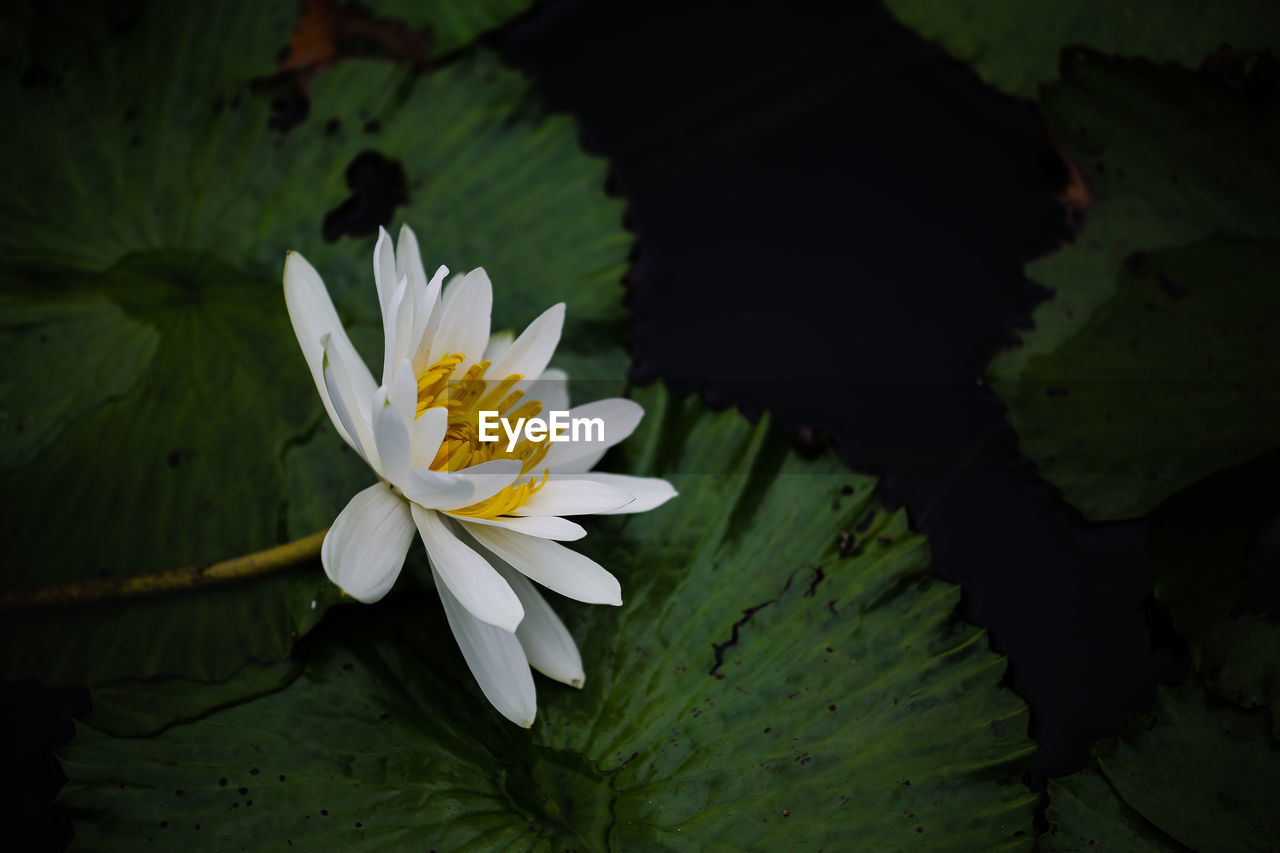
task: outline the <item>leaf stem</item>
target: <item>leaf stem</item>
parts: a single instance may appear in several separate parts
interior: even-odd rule
[[[281,545],[211,564],[181,567],[150,574],[99,578],[67,582],[38,587],[0,590],[0,612],[132,598],[204,586],[268,574],[287,569],[319,555],[326,530]]]

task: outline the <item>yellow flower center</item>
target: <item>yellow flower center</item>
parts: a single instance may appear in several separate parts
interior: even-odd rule
[[[482,361],[469,367],[460,377],[453,377],[457,367],[467,358],[462,354],[448,354],[424,371],[418,379],[417,409],[415,419],[431,408],[445,407],[448,413],[445,439],[429,468],[438,471],[456,471],[488,461],[503,459],[517,459],[523,463],[521,477],[533,471],[546,455],[550,447],[550,441],[532,441],[524,437],[509,451],[507,441],[481,441],[479,435],[479,412],[493,412],[513,423],[537,416],[542,410],[541,401],[524,399],[524,392],[513,387],[524,378],[518,373],[492,383],[484,375],[492,362]],[[451,510],[450,514],[486,518],[510,514],[545,484],[550,470],[544,468],[540,480],[536,475],[526,480],[519,480],[488,499],[464,508]]]

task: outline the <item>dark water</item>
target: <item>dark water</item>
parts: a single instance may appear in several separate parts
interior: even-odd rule
[[[899,25],[875,2],[788,7],[762,2],[558,2],[509,29],[497,42],[509,62],[535,76],[547,107],[577,116],[587,148],[613,162],[613,190],[627,200],[638,251],[629,283],[635,381],[662,380],[718,404],[770,411],[810,443],[827,433],[852,469],[883,476],[885,500],[906,506],[916,528],[929,535],[938,574],[962,585],[969,619],[990,629],[991,645],[1010,659],[1009,683],[1031,705],[1032,734],[1042,746],[1027,780],[1039,790],[1047,777],[1082,767],[1087,738],[1115,733],[1125,713],[1149,704],[1156,680],[1177,678],[1181,670],[1162,614],[1152,610],[1141,523],[1088,525],[1033,473],[1003,418],[1001,403],[977,381],[993,353],[1012,343],[1045,293],[1022,275],[1022,265],[1071,238],[1055,195],[1067,178],[1035,105],[987,90],[970,70]]]
[[[611,191],[626,199],[637,248],[629,283],[635,382],[658,381],[755,414],[767,408],[809,448],[829,439],[852,469],[882,476],[884,499],[907,508],[915,527],[929,536],[938,574],[962,585],[967,616],[990,631],[992,647],[1009,657],[1009,684],[1031,705],[1031,733],[1041,746],[1027,779],[1032,786],[1082,766],[1087,738],[1115,733],[1125,713],[1149,704],[1155,682],[1180,675],[1179,655],[1166,618],[1151,602],[1141,524],[1085,525],[1019,454],[998,400],[977,381],[993,353],[1012,344],[1045,293],[1023,277],[1022,266],[1071,238],[1055,194],[1067,177],[1034,105],[989,91],[968,69],[898,25],[875,1],[797,6],[758,2],[587,2],[553,2],[490,39],[510,63],[533,75],[548,108],[576,116],[586,148],[612,162]],[[71,830],[50,802],[63,779],[51,750],[71,737],[70,714],[84,711],[84,692],[13,685],[0,688],[5,812],[37,832],[37,847],[65,843]],[[325,225],[336,237],[368,212],[352,207]],[[359,174],[382,172],[365,162]]]

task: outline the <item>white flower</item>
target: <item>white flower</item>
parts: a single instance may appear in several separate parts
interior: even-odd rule
[[[619,582],[600,565],[557,542],[582,538],[586,530],[562,516],[643,512],[676,495],[666,480],[589,472],[609,447],[631,434],[644,413],[638,403],[618,397],[571,409],[571,416],[603,419],[603,440],[562,442],[483,442],[478,440],[478,412],[499,411],[510,420],[568,408],[567,376],[547,366],[560,339],[565,305],[557,304],[535,319],[519,337],[490,336],[491,283],[481,268],[442,286],[446,267],[427,279],[414,233],[404,226],[394,251],[388,233],[380,229],[373,264],[386,341],[381,384],[377,383],[346,335],[320,276],[300,254],[289,252],[284,269],[284,292],[292,324],[326,410],[339,434],[373,469],[380,481],[355,495],[334,522],[322,545],[322,561],[328,577],[351,597],[368,604],[382,598],[397,580],[416,529],[422,538],[450,627],[485,696],[507,718],[527,728],[535,718],[536,700],[530,665],[552,678],[580,688],[585,680],[580,655],[569,633],[530,579],[563,595],[589,603],[621,605]]]

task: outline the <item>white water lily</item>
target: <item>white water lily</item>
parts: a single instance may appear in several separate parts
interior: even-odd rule
[[[443,265],[428,280],[413,232],[405,226],[393,250],[389,235],[381,228],[372,261],[386,341],[379,385],[347,337],[319,273],[297,252],[287,254],[283,287],[292,324],[325,408],[339,434],[370,466],[380,481],[355,495],[335,520],[320,552],[327,576],[351,597],[368,604],[385,596],[397,579],[416,531],[422,539],[449,625],[484,695],[506,718],[528,728],[536,715],[536,695],[530,665],[553,679],[581,688],[585,679],[580,654],[566,628],[531,581],[582,602],[621,605],[619,581],[596,562],[558,543],[584,537],[586,530],[563,516],[644,512],[665,502],[676,493],[666,480],[590,472],[608,448],[633,432],[644,410],[624,397],[601,400],[569,410],[571,417],[603,419],[603,436],[577,441],[479,441],[478,412],[495,410],[511,420],[569,408],[566,374],[547,366],[559,341],[565,312],[563,303],[550,307],[517,338],[489,334],[493,287],[482,268],[441,286],[448,271]]]

